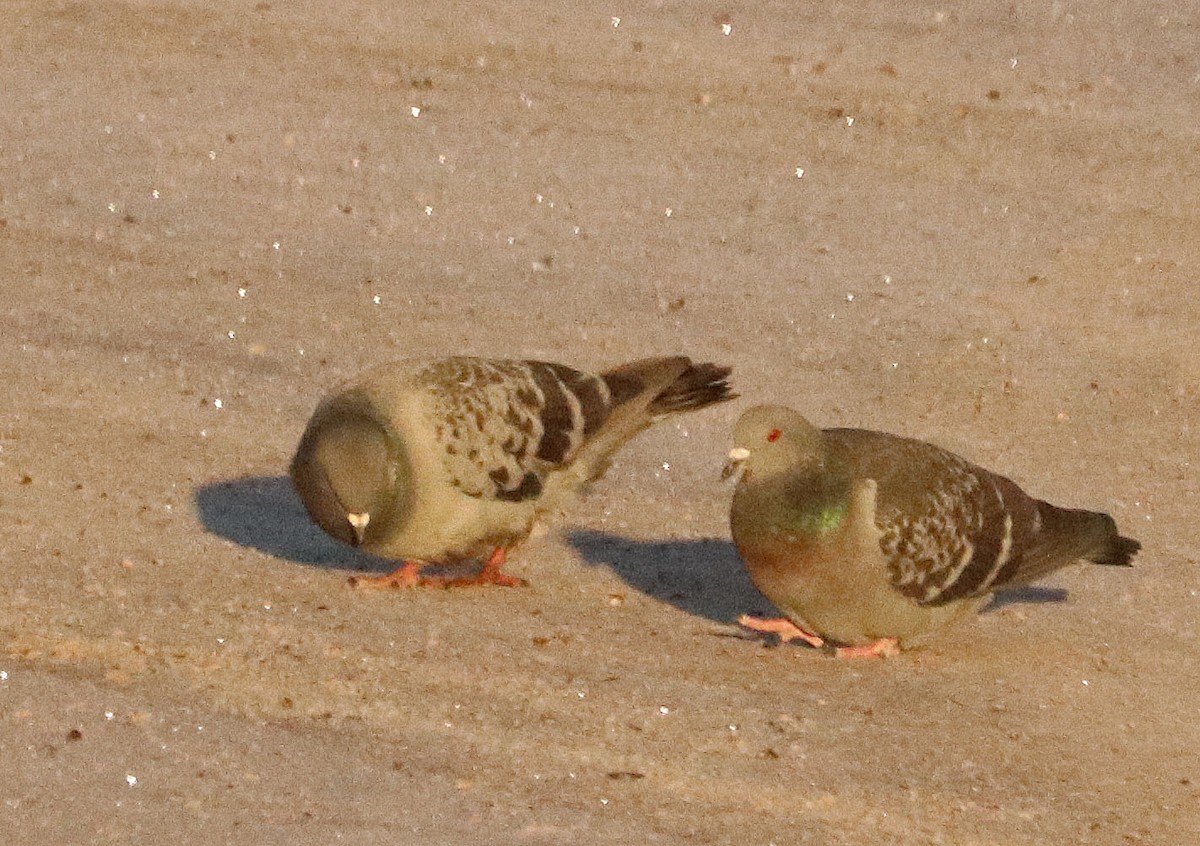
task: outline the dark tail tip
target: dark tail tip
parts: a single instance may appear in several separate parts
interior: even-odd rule
[[[1119,535],[1114,535],[1106,548],[1098,555],[1091,559],[1094,563],[1102,565],[1127,567],[1132,566],[1132,558],[1141,548],[1141,543],[1134,539]]]
[[[692,364],[657,396],[649,406],[649,411],[656,415],[697,409],[736,398],[737,394],[732,392],[727,380],[733,368],[710,363]]]

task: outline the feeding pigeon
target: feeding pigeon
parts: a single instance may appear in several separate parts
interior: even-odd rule
[[[562,506],[565,498],[604,474],[615,452],[632,437],[665,415],[697,409],[734,398],[727,383],[730,368],[674,356],[640,360],[594,375],[550,362],[457,357],[403,362],[376,367],[323,400],[310,420],[291,465],[292,480],[311,518],[330,535],[372,553],[406,562],[392,574],[358,582],[390,586],[492,584],[515,585],[523,581],[500,572],[508,549],[528,536],[537,517]],[[473,578],[435,579],[420,576],[427,563],[451,563],[487,557],[482,572]]]

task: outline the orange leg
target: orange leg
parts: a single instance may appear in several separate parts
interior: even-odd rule
[[[474,576],[452,577],[420,575],[425,562],[408,561],[391,573],[377,576],[353,576],[349,581],[352,586],[368,589],[399,589],[419,587],[453,588],[488,584],[508,587],[525,586],[529,584],[523,579],[500,572],[506,558],[506,548],[498,547],[491,554],[480,573]]]
[[[352,586],[367,589],[396,589],[411,588],[420,586],[433,587],[445,586],[446,579],[437,577],[424,577],[419,574],[425,562],[415,561],[405,561],[401,566],[389,574],[369,576],[353,576],[348,580]]]
[[[794,639],[799,639],[816,648],[823,648],[826,644],[822,638],[801,628],[786,618],[767,619],[743,615],[738,620],[739,624],[755,631],[776,634],[785,643]],[[883,638],[869,644],[854,646],[836,647],[832,653],[839,658],[890,657],[899,654],[900,649],[896,638]]]
[[[893,657],[899,654],[900,650],[897,639],[893,637],[879,639],[873,643],[857,646],[838,647],[835,652],[836,657],[844,658],[881,657],[879,658]]]
[[[755,631],[775,634],[779,636],[781,642],[785,643],[794,639],[799,639],[816,648],[822,648],[825,644],[824,640],[820,637],[804,630],[786,618],[775,618],[771,619],[743,615],[738,618],[738,624]]]
[[[444,586],[448,588],[489,584],[508,587],[519,587],[529,585],[526,580],[500,572],[506,560],[507,549],[503,547],[497,547],[485,563],[483,569],[478,575],[471,577],[459,577],[450,579],[445,582]]]

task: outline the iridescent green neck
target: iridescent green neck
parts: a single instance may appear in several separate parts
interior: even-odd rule
[[[795,510],[776,514],[773,522],[780,528],[790,532],[813,535],[825,535],[835,532],[841,527],[849,512],[848,498],[834,501],[805,503]]]
[[[752,482],[744,492],[746,498],[740,504],[743,515],[773,534],[820,537],[832,534],[840,530],[848,517],[850,508],[850,486],[845,480],[822,475],[793,475],[786,478],[778,478],[756,484]]]

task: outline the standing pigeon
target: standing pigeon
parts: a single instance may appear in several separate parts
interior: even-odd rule
[[[725,379],[732,369],[677,356],[639,360],[594,376],[556,363],[460,357],[402,362],[375,368],[323,400],[311,418],[290,468],[293,483],[313,520],[331,536],[370,552],[406,562],[391,575],[355,581],[382,586],[492,584],[517,585],[523,581],[500,572],[508,549],[529,535],[537,517],[562,505],[564,498],[604,474],[615,452],[628,440],[666,414],[697,409],[734,398]],[[425,563],[450,563],[486,557],[486,563],[478,577],[447,580],[420,576]]]
[[[839,656],[886,655],[917,643],[938,627],[983,605],[994,589],[1028,583],[1076,560],[1127,567],[1141,544],[1119,534],[1109,514],[1060,508],[1028,496],[1015,483],[930,444],[883,433],[856,429],[818,429],[792,409],[779,406],[757,406],[746,411],[737,422],[726,477],[744,468],[731,505],[732,536],[756,586],[783,611],[787,619],[740,618],[743,626],[820,646],[827,640],[840,644]]]

